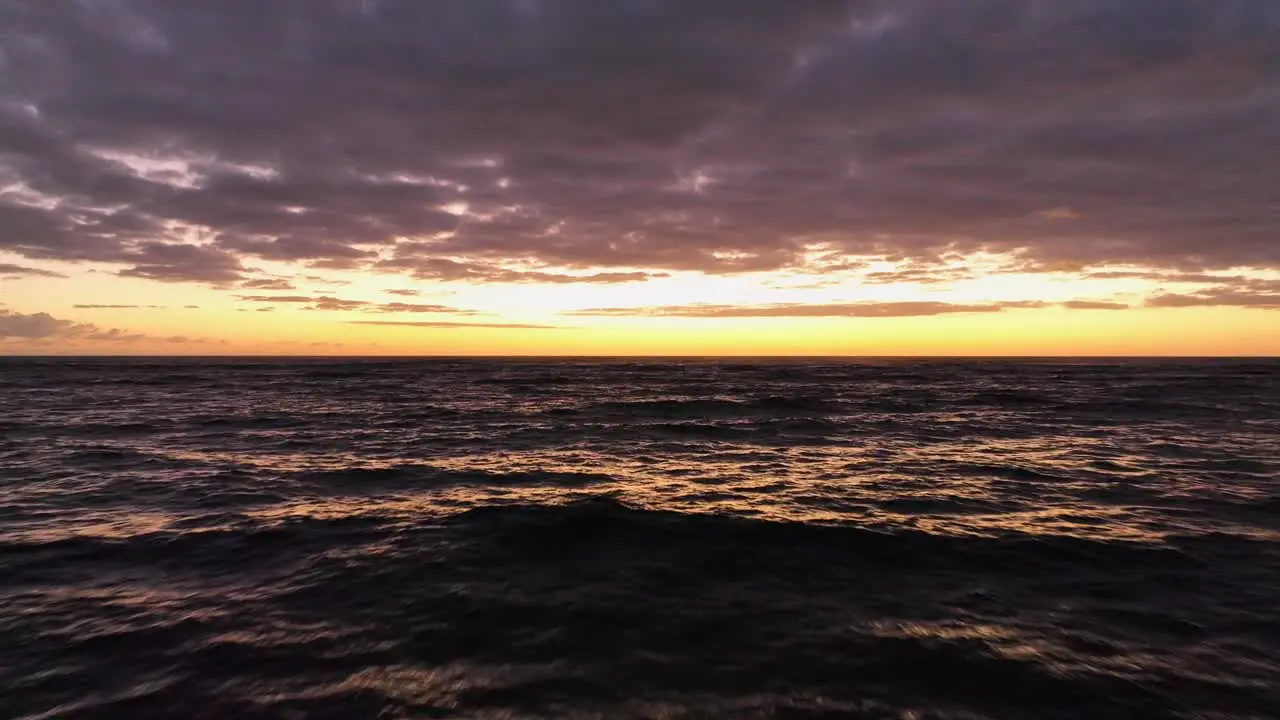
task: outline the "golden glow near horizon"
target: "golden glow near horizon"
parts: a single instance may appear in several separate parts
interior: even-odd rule
[[[277,278],[293,289],[223,287],[119,277],[112,266],[39,262],[0,253],[0,262],[65,275],[61,277],[27,275],[0,280],[0,311],[10,316],[47,314],[44,331],[29,321],[0,341],[4,354],[273,355],[658,355],[826,356],[861,355],[1259,356],[1280,354],[1280,312],[1261,308],[1222,306],[1144,307],[1158,295],[1192,295],[1212,287],[1211,278],[1173,282],[1141,277],[1141,268],[1093,268],[1054,273],[999,272],[1002,257],[972,257],[929,270],[928,282],[895,281],[888,275],[909,269],[898,263],[872,261],[860,269],[804,274],[775,272],[720,275],[677,273],[643,282],[611,284],[422,282],[399,274],[316,270],[277,263],[257,263],[256,278]],[[1238,271],[1215,274],[1223,280],[1278,281],[1276,273]],[[313,309],[315,303],[249,300],[243,298],[333,298],[337,305]],[[413,308],[391,312],[394,303],[452,309]],[[863,317],[821,316],[827,313],[884,315]]]

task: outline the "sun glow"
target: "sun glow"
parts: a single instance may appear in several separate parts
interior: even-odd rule
[[[76,326],[128,331],[132,341],[110,343],[93,340],[87,330],[61,338],[5,338],[4,349],[28,353],[392,355],[1138,355],[1269,354],[1280,352],[1280,312],[1236,307],[1143,307],[1145,299],[1169,286],[1132,269],[1104,269],[1088,274],[1003,271],[1013,259],[977,255],[923,270],[908,263],[866,257],[842,272],[774,272],[713,275],[668,271],[646,282],[599,283],[487,283],[420,281],[397,274],[330,270],[302,271],[291,263],[260,262],[255,269],[265,289],[195,286],[124,277],[96,266],[38,263],[32,269],[67,275],[11,278],[0,285],[0,300],[9,314],[49,313]],[[1255,273],[1245,276],[1258,283],[1276,280],[1275,275]]]

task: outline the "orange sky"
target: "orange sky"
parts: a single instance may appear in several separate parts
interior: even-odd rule
[[[0,302],[14,327],[19,316],[50,315],[46,330],[11,331],[0,345],[6,354],[559,355],[1059,355],[1222,355],[1255,356],[1280,354],[1280,311],[1241,307],[1144,307],[1163,295],[1191,297],[1213,285],[1126,278],[1087,279],[1087,273],[987,274],[954,283],[868,283],[865,276],[883,266],[840,275],[802,276],[766,273],[725,276],[686,275],[619,285],[423,283],[391,273],[305,271],[316,280],[290,280],[293,290],[251,290],[119,277],[106,268],[64,263],[34,263],[11,260],[67,277],[25,276],[0,280]],[[302,270],[279,265],[263,275],[295,278]],[[323,298],[331,298],[342,306],[315,310]],[[1246,275],[1262,283],[1276,276],[1254,272]]]

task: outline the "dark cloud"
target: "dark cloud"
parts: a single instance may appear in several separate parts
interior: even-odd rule
[[[892,317],[915,317],[962,313],[993,313],[1011,309],[1023,309],[1045,307],[1044,303],[1028,301],[974,304],[958,304],[930,301],[905,301],[901,302],[868,302],[821,304],[784,303],[754,306],[702,304],[631,308],[597,308],[568,312],[563,314],[578,316],[655,316],[701,318],[833,317],[881,318]]]
[[[389,294],[408,297],[417,297],[421,295],[421,292],[417,290],[407,289],[394,289],[385,291]]]
[[[351,321],[347,324],[383,326],[391,326],[438,329],[562,329],[557,326],[516,323],[479,323],[436,321],[403,322],[389,321]]]
[[[27,267],[5,263],[0,263],[0,277],[7,279],[16,279],[24,277],[66,278],[67,276],[63,274],[47,270]]]
[[[19,189],[0,198],[0,248],[30,258],[114,263],[125,276],[218,284],[244,280],[244,262],[259,258],[323,269],[405,272],[425,279],[545,283],[638,281],[664,271],[736,272],[805,267],[814,247],[849,258],[871,256],[931,263],[951,251],[1013,252],[1033,268],[1076,268],[1119,263],[1194,271],[1280,264],[1280,4],[1272,0],[973,0],[966,2],[859,0],[619,0],[365,0],[171,2],[154,0],[69,4],[32,0],[0,3],[5,81],[0,93],[0,184]]]
[[[145,243],[136,248],[119,254],[114,260],[134,264],[118,273],[122,277],[136,277],[168,282],[197,282],[220,285],[238,280],[243,269],[239,260],[232,254],[211,247],[179,244]]]

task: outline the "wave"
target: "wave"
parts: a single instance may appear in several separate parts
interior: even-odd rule
[[[606,402],[575,409],[578,413],[587,412],[627,415],[632,417],[653,418],[733,417],[742,415],[750,411],[745,403],[733,400],[696,399],[698,400],[654,400]]]
[[[1107,568],[1127,568],[1129,573],[1199,567],[1189,550],[1228,547],[1234,552],[1265,551],[1265,543],[1235,536],[1175,537],[1169,545],[1011,533],[994,536],[951,535],[909,530],[884,531],[851,524],[819,524],[771,520],[721,514],[702,514],[644,509],[604,494],[557,504],[512,504],[475,507],[437,516],[416,530],[437,533],[440,527],[453,528],[474,547],[488,547],[512,564],[585,552],[634,561],[640,556],[701,573],[799,571],[826,574],[864,565],[882,566],[898,573],[927,568],[951,572],[980,568],[986,573],[1052,575],[1065,570],[1095,572]],[[38,564],[112,561],[182,563],[204,560],[234,569],[247,552],[269,563],[271,554],[292,545],[320,546],[336,542],[338,534],[380,535],[382,520],[375,515],[293,518],[269,523],[245,514],[221,513],[218,518],[177,524],[173,530],[142,533],[124,538],[76,536],[50,540],[10,540],[0,542],[0,557],[25,556]],[[511,474],[537,483],[552,478],[587,485],[593,477],[543,473]],[[327,480],[366,482],[373,471],[350,472],[321,474]],[[727,561],[725,565],[705,564],[712,557]]]
[[[1071,480],[1062,475],[1033,467],[1009,463],[1000,464],[996,463],[958,463],[953,466],[956,471],[971,472],[988,477],[996,477],[1025,482],[1063,482]]]
[[[114,466],[165,463],[166,459],[153,453],[131,448],[99,447],[86,447],[71,452],[63,458],[64,462],[73,467],[95,466],[104,465]]]
[[[1271,717],[1280,654],[1275,433],[1280,402],[1280,364],[875,361],[866,364],[636,361],[0,361],[0,466],[0,625],[5,633],[4,708],[19,717],[175,717],[195,707],[217,717],[954,717]]]
[[[389,489],[418,490],[449,487],[458,485],[515,486],[551,485],[569,487],[579,487],[615,481],[611,475],[595,473],[534,471],[493,472],[481,470],[452,470],[429,465],[403,464],[390,467],[374,468],[349,468],[333,470],[306,471],[293,474],[291,479],[301,483],[333,489],[358,490],[385,490]]]
[[[956,400],[956,404],[986,407],[1014,408],[1041,407],[1060,404],[1061,399],[1054,396],[1032,391],[1002,390],[983,390],[962,397]]]
[[[1163,717],[1174,704],[1191,712],[1266,716],[1269,693],[1254,678],[1265,671],[1216,655],[1203,622],[1185,617],[1174,601],[1144,605],[1105,601],[1179,592],[1172,579],[1203,579],[1195,548],[1014,534],[978,537],[656,510],[601,495],[568,503],[489,506],[395,523],[370,515],[273,523],[231,514],[221,529],[149,533],[121,540],[88,539],[0,544],[0,563],[10,583],[63,587],[71,578],[92,584],[117,572],[142,579],[135,594],[37,596],[45,607],[14,631],[28,652],[84,658],[64,679],[30,668],[31,681],[54,683],[47,696],[79,697],[86,682],[107,682],[109,661],[134,695],[96,695],[71,717],[122,714],[169,716],[197,701],[228,716],[328,715],[557,716],[588,710],[608,716],[655,716],[655,708],[630,705],[637,698],[663,697],[666,717],[735,717],[756,707],[764,717],[889,717],[961,707],[951,717]],[[1201,656],[1219,663],[1210,677],[1161,650],[1196,641]],[[1054,612],[1056,628],[1033,623],[1039,612]],[[256,689],[254,696],[217,692],[228,685]],[[1215,588],[1197,586],[1195,599]],[[68,634],[67,617],[81,619]]]
[[[845,408],[840,402],[809,396],[780,396],[774,395],[749,402],[752,408],[767,412],[817,414],[835,414],[843,412]]]
[[[477,384],[504,387],[521,388],[566,385],[581,383],[581,378],[559,374],[534,374],[525,376],[489,378],[476,380]]]
[[[574,545],[598,550],[602,544],[626,546],[650,553],[692,557],[706,553],[730,552],[739,558],[778,562],[792,567],[807,566],[820,573],[833,562],[887,564],[899,567],[932,567],[960,571],[966,566],[997,572],[1051,574],[1070,564],[1074,570],[1109,567],[1185,567],[1195,565],[1191,558],[1175,548],[1147,543],[1106,541],[1082,538],[1009,533],[990,537],[946,535],[906,530],[888,532],[847,524],[816,524],[755,519],[731,515],[693,514],[639,508],[606,495],[557,505],[528,505],[473,508],[451,518],[448,522],[473,526],[476,534],[520,554],[559,553]]]
[[[57,428],[61,432],[70,436],[86,438],[113,438],[125,435],[145,435],[163,432],[166,428],[156,423],[139,421],[137,422],[109,423],[84,423]]]
[[[764,415],[795,416],[812,416],[833,415],[847,412],[847,408],[840,402],[805,396],[767,396],[762,398],[739,400],[718,398],[706,399],[615,401],[594,404],[574,409],[570,412],[621,415],[637,418],[675,419],[718,418],[725,419],[754,417]]]
[[[191,426],[210,429],[281,429],[297,427],[309,424],[315,421],[304,415],[287,416],[283,415],[253,415],[251,416],[206,416],[191,418],[184,423]],[[341,417],[340,414],[332,417]]]
[[[693,422],[681,422],[679,423],[660,423],[649,426],[646,430],[654,431],[678,437],[700,438],[711,440],[734,441],[749,441],[757,438],[759,434],[758,430],[729,425]],[[620,436],[627,436],[634,435],[635,430],[631,428],[618,428],[614,433]]]

